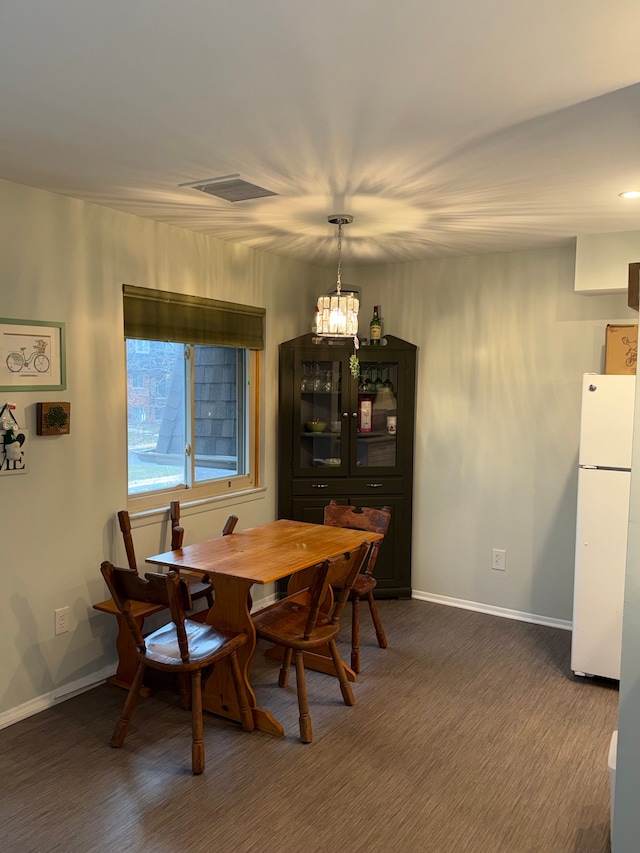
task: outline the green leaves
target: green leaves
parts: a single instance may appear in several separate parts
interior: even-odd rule
[[[360,376],[360,363],[358,358],[355,353],[350,356],[349,363],[350,371],[353,378],[356,379]]]

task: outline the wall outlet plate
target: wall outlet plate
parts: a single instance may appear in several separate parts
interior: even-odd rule
[[[500,549],[492,549],[492,569],[500,571],[506,571],[506,550]]]
[[[62,634],[69,632],[69,620],[70,616],[69,611],[69,606],[68,606],[54,610],[54,633],[56,636]]]

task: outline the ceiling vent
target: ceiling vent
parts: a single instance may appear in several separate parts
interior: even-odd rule
[[[221,177],[180,184],[179,187],[189,187],[231,202],[237,202],[278,195],[274,192],[242,180],[239,175],[230,175]]]

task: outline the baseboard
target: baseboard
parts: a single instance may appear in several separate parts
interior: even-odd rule
[[[116,664],[112,664],[102,670],[63,686],[0,714],[0,730],[13,724],[36,714],[77,695],[91,689],[104,681],[115,672]],[[259,599],[253,603],[253,610],[258,610],[276,601],[276,595],[272,594]]]
[[[101,683],[114,673],[116,664],[112,664],[102,670],[58,688],[50,692],[0,714],[0,729],[2,729],[56,705],[79,694],[87,691]]]
[[[0,714],[0,730],[95,687],[113,674],[116,665],[111,665],[102,670],[63,686]],[[572,622],[538,615],[450,597],[412,590],[412,599],[426,601],[521,621],[568,630],[572,628]],[[257,610],[273,602],[276,598],[275,594],[259,599],[253,606],[252,610]]]
[[[572,621],[563,620],[534,614],[461,599],[418,591],[413,589],[411,598],[478,612],[510,619],[542,625],[567,630],[572,630]]]
[[[275,592],[271,594],[258,599],[252,602],[251,612],[252,614],[271,604],[276,602],[278,598]]]

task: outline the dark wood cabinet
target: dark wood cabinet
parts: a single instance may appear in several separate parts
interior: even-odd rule
[[[324,507],[332,499],[344,504],[378,507],[389,505],[392,512],[392,522],[376,563],[377,597],[411,597],[411,548],[415,398],[416,346],[392,336],[386,336],[387,345],[360,347],[360,378],[352,378],[349,359],[353,352],[352,340],[320,339],[308,334],[280,345],[279,382],[279,480],[278,516],[322,524]]]

